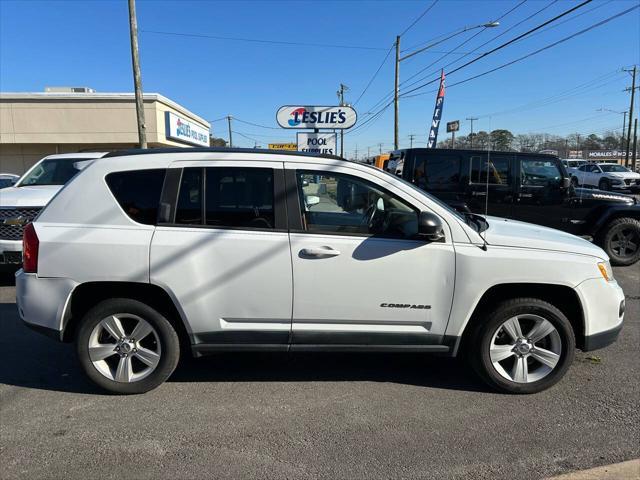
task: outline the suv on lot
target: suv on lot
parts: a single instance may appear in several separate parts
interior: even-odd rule
[[[416,148],[392,152],[388,170],[443,200],[458,210],[498,216],[537,224],[561,230],[592,240],[606,251],[614,265],[625,266],[640,261],[640,206],[633,196],[578,187],[570,184],[569,177],[559,158],[549,155],[509,152]]]
[[[586,164],[570,170],[568,172],[571,176],[571,182],[576,185],[596,187],[601,190],[619,190],[633,193],[640,192],[640,174],[636,173],[621,165],[610,163],[595,163],[591,164]]]
[[[52,154],[43,158],[31,168],[12,186],[0,189],[0,271],[16,271],[22,263],[21,259],[23,227],[34,219],[41,210],[69,179],[95,159],[103,156],[107,152],[87,153]]]
[[[108,154],[77,175],[24,230],[24,268],[15,276],[19,315],[28,325],[63,341],[74,341],[82,368],[95,383],[115,393],[140,393],[156,387],[172,374],[182,348],[197,356],[227,350],[308,351],[409,351],[468,356],[473,367],[490,385],[505,392],[530,393],[550,387],[566,373],[576,349],[591,350],[613,343],[622,327],[625,301],[603,250],[581,238],[551,229],[492,217],[462,215],[418,188],[374,167],[333,158],[308,156],[295,152],[212,149],[171,149]]]

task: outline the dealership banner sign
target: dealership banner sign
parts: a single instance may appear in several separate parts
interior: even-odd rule
[[[594,151],[588,151],[588,158],[596,158],[616,159],[625,157],[626,151],[618,150],[598,150]]]
[[[427,143],[427,148],[435,148],[437,143],[437,137],[438,133],[439,125],[441,121],[443,104],[444,100],[445,92],[445,77],[444,70],[442,70],[441,73],[440,85],[437,96],[431,125]]]
[[[298,151],[314,153],[336,155],[336,133],[321,133],[301,132],[297,134],[297,141]]]
[[[166,138],[198,146],[209,146],[209,130],[201,125],[170,112],[165,112],[166,134]]]
[[[349,106],[311,106],[287,105],[279,108],[276,115],[277,122],[282,128],[293,129],[348,129],[355,125],[357,118],[356,110]]]

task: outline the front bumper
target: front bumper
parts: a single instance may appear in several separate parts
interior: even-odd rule
[[[583,308],[585,327],[583,347],[584,352],[606,347],[616,340],[623,326],[625,305],[625,298],[623,290],[615,281],[608,282],[601,278],[595,278],[584,281],[575,288]]]
[[[22,241],[4,240],[0,240],[0,271],[15,270],[19,268],[22,264]]]
[[[54,336],[61,341],[66,319],[67,308],[71,294],[77,283],[69,279],[63,278],[41,278],[36,275],[19,270],[16,274],[16,303],[20,317],[29,327],[42,332],[48,332],[48,336]]]

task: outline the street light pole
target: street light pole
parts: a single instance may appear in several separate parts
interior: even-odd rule
[[[137,125],[139,141],[139,147],[143,149],[147,149],[145,114],[144,109],[142,85],[139,56],[138,40],[137,35],[137,22],[135,4],[135,0],[128,0],[129,15],[130,37],[134,83],[136,107]]]
[[[629,114],[629,121],[628,126],[626,143],[625,162],[625,167],[629,167],[629,154],[631,138],[631,124],[633,120],[633,111],[635,94],[636,86],[636,78],[637,66],[633,66],[632,75],[633,79],[632,82],[630,103]]]
[[[402,57],[400,55],[400,43],[401,37],[399,34],[396,38],[395,47],[395,70],[394,93],[394,149],[399,149],[399,86],[400,82],[399,77],[400,62],[408,59],[418,54],[465,32],[479,28],[492,28],[497,27],[501,24],[497,21],[493,21],[482,24],[466,27],[450,35],[445,38],[421,48]]]
[[[229,115],[228,117],[227,115],[228,125],[229,145],[229,148],[233,148],[232,137],[232,131],[231,124],[232,116]]]

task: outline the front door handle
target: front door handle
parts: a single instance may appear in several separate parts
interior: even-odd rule
[[[300,251],[301,255],[305,256],[314,257],[331,257],[340,255],[341,252],[332,248],[328,246],[324,246],[320,247],[313,247],[305,248]]]

